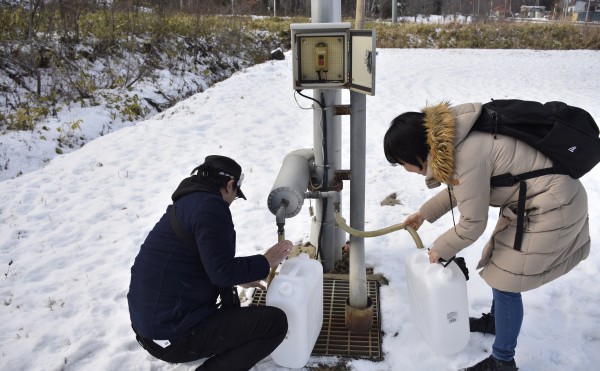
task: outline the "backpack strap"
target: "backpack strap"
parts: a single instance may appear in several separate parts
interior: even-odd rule
[[[530,171],[514,176],[510,173],[507,173],[492,177],[490,181],[491,187],[509,187],[519,183],[519,189],[517,215],[517,227],[513,248],[519,252],[521,249],[524,227],[525,206],[527,187],[526,180],[541,176],[553,174],[567,174],[560,166],[553,166],[553,167]]]

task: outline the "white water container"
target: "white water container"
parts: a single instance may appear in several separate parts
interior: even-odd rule
[[[445,355],[461,351],[467,344],[470,336],[467,292],[465,276],[456,263],[452,261],[446,268],[441,264],[430,264],[427,251],[419,250],[410,255],[405,262],[410,308],[412,317],[422,335],[433,350],[440,355]]]
[[[274,278],[268,288],[266,299],[266,305],[277,307],[281,309],[286,313],[288,322],[288,331],[284,340],[271,354],[274,362],[281,366],[291,368],[300,368],[306,365],[320,332],[323,321],[323,269],[321,263],[309,257],[305,252],[296,257],[290,258],[284,262],[279,272]]]

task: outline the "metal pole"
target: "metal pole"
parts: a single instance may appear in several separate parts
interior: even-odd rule
[[[397,0],[392,0],[392,23],[396,23],[397,21],[397,12],[398,4]]]
[[[351,111],[350,124],[351,128],[350,149],[351,176],[350,185],[350,226],[358,230],[364,230],[365,190],[366,114],[366,95],[351,91]],[[350,236],[350,258],[349,305],[354,308],[367,308],[367,291],[364,238]],[[364,24],[364,5],[362,0],[357,0],[356,18],[355,29],[362,29]]]
[[[356,12],[355,29],[362,29],[364,24],[364,1],[362,0],[357,0],[356,3]]]
[[[350,195],[350,227],[359,230],[364,230],[365,197],[366,137],[366,98],[364,94],[351,91],[350,139],[350,162],[351,166]],[[368,304],[364,238],[350,235],[350,255],[349,304],[355,308],[366,308]]]
[[[341,104],[341,91],[337,89],[313,89],[313,98],[321,103],[325,109],[324,115],[321,110],[314,110],[313,119],[313,134],[316,171],[317,179],[323,180],[326,176],[328,184],[323,184],[323,189],[328,190],[330,185],[334,178],[335,172],[341,165],[341,148],[334,148],[338,143],[341,147],[341,122],[339,117],[335,116],[332,107]],[[315,204],[315,215],[311,232],[311,244],[319,247],[324,271],[331,271],[341,256],[341,249],[346,241],[339,241],[340,234],[336,233],[336,229],[333,201],[327,198],[322,200],[316,199]],[[341,22],[341,0],[311,0],[311,13],[312,23],[328,23]],[[339,254],[335,253],[338,248],[340,250]],[[322,213],[325,207],[326,213]],[[327,163],[324,162],[327,157]]]

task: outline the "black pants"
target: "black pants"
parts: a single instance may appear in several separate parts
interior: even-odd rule
[[[184,363],[193,361],[210,356],[197,370],[216,370],[220,371],[237,370],[248,370],[261,360],[269,355],[284,340],[288,327],[286,314],[278,308],[265,306],[251,306],[247,307],[219,309],[203,323],[203,325],[185,337],[175,340],[167,347],[163,348],[151,340],[137,335],[138,342],[153,356],[164,361],[172,363]]]

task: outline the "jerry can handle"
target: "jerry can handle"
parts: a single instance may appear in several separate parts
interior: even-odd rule
[[[439,260],[443,267],[447,267],[451,262],[455,260],[456,256],[453,256],[453,257],[446,261],[445,259],[441,258]]]
[[[454,256],[447,261],[445,259],[441,258],[438,259],[438,261],[444,268],[448,266],[456,257],[457,256]],[[427,248],[428,252],[430,249],[431,248]]]

